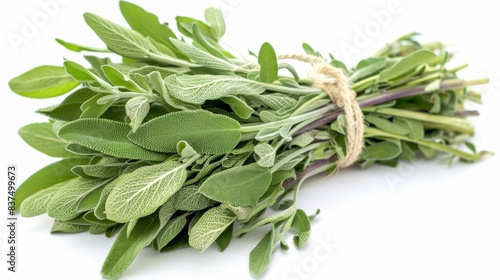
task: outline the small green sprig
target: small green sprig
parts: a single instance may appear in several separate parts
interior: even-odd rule
[[[269,43],[264,43],[253,62],[234,56],[218,43],[226,30],[222,13],[213,7],[206,10],[205,21],[179,16],[176,20],[180,37],[157,17],[132,3],[120,1],[120,9],[131,29],[123,27],[94,14],[83,14],[87,24],[105,44],[106,48],[87,47],[57,39],[58,44],[77,52],[115,53],[123,57],[122,61],[114,62],[108,57],[85,56],[88,66],[67,60],[60,66],[39,66],[11,80],[9,84],[14,93],[33,98],[48,98],[71,92],[61,103],[36,111],[49,118],[49,122],[29,124],[20,129],[18,134],[33,148],[61,160],[41,169],[25,181],[16,192],[16,204],[22,216],[29,217],[46,213],[55,220],[52,232],[79,232],[102,233],[110,237],[119,231],[102,269],[103,277],[113,279],[122,275],[141,249],[148,246],[162,252],[190,246],[203,251],[214,243],[224,252],[233,238],[265,226],[268,232],[250,253],[250,272],[258,278],[265,272],[276,247],[288,250],[287,239],[293,233],[293,243],[298,248],[304,247],[311,233],[311,221],[319,212],[309,215],[297,207],[300,187],[306,179],[317,174],[337,171],[341,160],[346,157],[346,121],[342,109],[333,104],[327,94],[314,87],[310,78],[300,76],[292,65],[280,60]],[[330,63],[345,73],[365,116],[364,149],[357,163],[364,169],[376,163],[395,167],[401,161],[415,160],[419,154],[429,160],[446,153],[450,160],[477,161],[489,153],[477,151],[468,140],[475,130],[465,117],[478,112],[465,110],[466,100],[477,100],[478,96],[467,91],[470,86],[487,83],[487,79],[467,81],[456,76],[466,65],[450,69],[446,66],[453,56],[441,44],[421,45],[412,33],[402,37],[350,69],[330,55]],[[311,55],[322,56],[305,43],[304,51]],[[470,152],[458,149],[463,142]]]

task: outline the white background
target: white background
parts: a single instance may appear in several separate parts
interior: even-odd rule
[[[420,161],[394,169],[379,166],[363,171],[355,166],[328,178],[316,178],[305,184],[300,197],[300,206],[310,213],[319,207],[323,211],[314,222],[310,243],[301,250],[275,251],[270,268],[262,279],[409,279],[454,280],[500,279],[500,193],[498,179],[499,154],[476,164],[432,162]],[[201,18],[205,7],[212,5],[224,7],[228,28],[224,41],[244,53],[249,49],[257,51],[262,42],[269,41],[279,53],[299,53],[304,40],[323,53],[332,52],[336,57],[351,64],[373,53],[385,43],[411,31],[421,31],[423,41],[441,40],[449,44],[451,49],[458,50],[453,64],[469,63],[470,67],[461,74],[470,79],[489,77],[493,81],[490,85],[477,87],[484,95],[484,105],[471,107],[481,111],[481,116],[473,120],[477,130],[474,141],[479,149],[498,151],[498,117],[500,82],[498,30],[500,23],[498,11],[489,1],[395,1],[397,9],[382,21],[376,22],[376,15],[388,10],[389,1],[266,1],[262,0],[158,1],[133,1],[159,15],[161,20],[172,22],[176,14]],[[46,120],[34,113],[35,109],[57,103],[59,99],[32,100],[15,95],[6,85],[9,79],[36,66],[44,64],[61,65],[64,56],[81,62],[81,55],[67,51],[54,41],[55,37],[88,45],[103,46],[83,21],[82,12],[90,11],[122,24],[117,1],[60,1],[44,23],[42,3],[51,1],[7,1],[2,11],[0,37],[2,49],[1,86],[2,142],[1,169],[12,163],[18,166],[20,183],[37,170],[55,160],[37,152],[22,142],[16,130],[27,123]],[[112,243],[111,239],[86,233],[73,235],[50,235],[51,219],[41,216],[18,221],[18,273],[6,273],[6,226],[1,226],[0,279],[100,279],[100,268]],[[258,232],[237,240],[222,254],[212,247],[202,254],[191,248],[168,254],[158,254],[149,249],[143,250],[122,279],[251,279],[248,269],[248,254],[263,232]],[[1,219],[5,221],[6,187],[0,190]],[[23,35],[22,30],[35,21],[36,30]],[[9,40],[15,35],[26,39],[17,45]],[[342,50],[349,45],[357,50],[351,55]]]

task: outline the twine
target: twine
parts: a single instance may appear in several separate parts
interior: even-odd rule
[[[337,69],[320,57],[303,54],[280,55],[277,59],[290,59],[305,62],[311,64],[312,68],[309,76],[314,82],[313,86],[320,89],[326,93],[337,107],[342,108],[345,114],[346,122],[346,139],[347,149],[345,157],[339,159],[339,167],[347,167],[355,163],[362,151],[364,143],[364,127],[363,114],[359,105],[355,98],[356,94],[349,86],[348,80],[341,70]]]

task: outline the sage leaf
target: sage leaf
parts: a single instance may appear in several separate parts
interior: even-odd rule
[[[84,19],[88,25],[107,46],[110,50],[126,57],[135,58],[144,58],[148,55],[149,49],[147,40],[139,33],[134,30],[128,29],[101,17],[91,13],[84,13]]]
[[[257,163],[259,165],[265,167],[272,167],[274,164],[274,162],[276,151],[272,146],[266,143],[260,143],[254,147],[254,151],[258,158]]]
[[[50,232],[53,233],[75,233],[84,232],[89,230],[89,226],[76,225],[72,224],[59,220],[56,219],[52,227]]]
[[[110,51],[106,49],[97,48],[93,47],[84,46],[74,43],[68,42],[64,40],[57,38],[56,37],[55,41],[67,49],[76,52],[80,52],[84,51],[91,52],[103,52],[105,53]]]
[[[215,203],[213,201],[201,194],[198,190],[199,187],[193,185],[191,186],[187,186],[182,188],[176,193],[174,203],[174,207],[179,210],[186,211],[193,211],[202,210],[211,206]]]
[[[150,109],[150,104],[148,99],[144,97],[134,97],[128,101],[125,105],[127,115],[130,119],[131,132],[136,132],[138,128],[142,123],[144,119],[148,114]]]
[[[146,149],[159,152],[173,153],[177,152],[177,143],[180,141],[186,141],[197,151],[203,154],[221,154],[229,152],[236,146],[240,139],[240,126],[238,122],[226,116],[215,114],[202,110],[197,110],[193,111],[187,111],[170,113],[147,122],[141,125],[135,132],[129,134],[130,141]]]
[[[400,155],[402,151],[400,145],[395,144],[394,142],[388,141],[384,141],[365,147],[366,154],[364,156],[365,159],[374,160],[389,160],[395,158]]]
[[[69,75],[65,71],[63,67],[46,65],[44,66],[40,66],[26,72],[14,78],[9,81],[9,86],[12,91],[22,96],[34,98],[49,98],[62,95],[77,87],[80,83],[76,81]]]
[[[39,151],[49,156],[56,157],[68,157],[72,155],[72,154],[65,150],[66,143],[57,137],[53,130],[53,123],[32,123],[21,128],[18,132],[22,139],[29,145]]]
[[[204,181],[199,190],[202,194],[211,199],[223,203],[230,204],[236,206],[251,206],[255,205],[260,197],[265,193],[269,186],[271,179],[271,174],[268,168],[260,166],[256,164],[245,165],[247,166],[234,167],[214,174]]]
[[[47,212],[50,217],[64,221],[70,220],[78,216],[78,206],[80,202],[84,197],[95,189],[103,186],[109,180],[95,180],[79,178],[75,178],[67,183],[58,190],[49,203]]]
[[[413,70],[421,64],[426,62],[437,56],[431,51],[423,49],[414,52],[402,58],[396,63],[379,74],[379,81],[388,81],[396,78],[403,75],[408,72]]]
[[[294,236],[293,241],[296,247],[300,249],[301,248],[306,244],[310,236],[311,230],[311,224],[310,220],[308,216],[302,209],[298,209],[294,217],[292,222],[292,226],[291,227],[299,234],[296,236]]]
[[[229,210],[219,207],[215,207],[206,211],[196,223],[192,228],[189,233],[189,245],[203,252],[216,240],[225,229],[233,223],[237,216]]]
[[[160,229],[160,222],[157,214],[153,214],[138,220],[137,224],[131,232],[129,236],[127,236],[127,226],[122,227],[111,248],[102,267],[101,272],[102,276],[108,279],[115,279],[121,276],[133,261],[141,249],[149,245],[154,239]]]
[[[101,68],[104,74],[109,81],[115,86],[121,87],[133,92],[144,92],[145,90],[143,89],[127,76],[122,73],[117,69],[110,65],[103,65]]]
[[[81,88],[76,90],[69,95],[64,99],[62,103],[44,108],[38,109],[36,112],[41,114],[47,116],[52,119],[64,121],[72,121],[78,119],[82,113],[81,109],[82,104],[96,95],[97,93],[87,88]]]
[[[166,78],[165,81],[167,87],[172,96],[182,101],[193,104],[202,104],[209,100],[215,100],[227,96],[235,94],[259,94],[265,91],[265,89],[261,84],[236,76],[212,75],[197,75],[193,76],[183,75],[171,75]]]
[[[251,274],[255,277],[260,277],[265,271],[269,265],[272,254],[274,250],[275,229],[274,226],[270,229],[272,230],[266,234],[257,245],[251,252],[249,258],[249,266]]]
[[[234,224],[228,226],[219,236],[215,241],[217,246],[218,247],[220,252],[223,252],[229,245],[233,238],[233,232]]]
[[[107,218],[117,222],[126,222],[151,214],[162,205],[181,188],[186,179],[186,173],[185,166],[175,161],[168,161],[164,163],[151,166],[142,167],[130,173],[120,176],[117,180],[114,187],[108,197],[105,205]]]
[[[65,125],[59,130],[58,137],[69,143],[75,143],[111,156],[126,158],[147,160],[160,161],[166,159],[165,155],[144,149],[134,144],[128,140],[127,135],[131,128],[125,123],[102,119],[81,119],[69,123]]]
[[[153,248],[157,251],[163,248],[179,234],[185,226],[187,222],[187,218],[183,215],[176,218],[169,222],[161,229],[153,243]]]
[[[245,102],[239,98],[235,96],[225,96],[227,97],[222,97],[220,100],[225,103],[229,105],[232,110],[240,117],[243,119],[249,119],[254,112],[254,109],[252,108]]]
[[[40,191],[51,187],[63,182],[67,182],[72,179],[78,176],[71,171],[71,168],[76,165],[85,164],[89,163],[90,158],[84,157],[70,157],[51,164],[41,169],[32,175],[19,186],[14,196],[17,210],[21,207],[24,200],[34,194]]]
[[[219,58],[210,54],[205,51],[195,47],[188,44],[183,41],[176,39],[172,38],[170,39],[174,46],[187,56],[187,57],[191,59],[195,62],[201,65],[211,69],[226,71],[235,69],[236,67],[227,61]]]
[[[260,66],[260,81],[267,83],[271,83],[278,79],[278,66],[277,57],[275,52],[273,48],[269,43],[266,42],[261,46],[258,57],[258,61]]]
[[[21,204],[20,210],[20,214],[24,217],[32,217],[40,215],[46,213],[51,199],[56,193],[66,182],[62,182],[51,187],[40,191],[31,196],[24,200],[24,203]]]
[[[376,127],[382,130],[392,133],[401,135],[405,135],[409,133],[410,133],[409,127],[404,123],[403,124],[395,122],[392,122],[386,119],[380,117],[369,115],[365,116],[366,121],[372,124]]]
[[[210,28],[210,30],[214,38],[218,40],[224,36],[226,29],[224,18],[221,10],[216,8],[210,7],[206,9],[205,10],[205,18]]]

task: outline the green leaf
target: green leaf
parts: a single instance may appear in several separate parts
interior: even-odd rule
[[[187,222],[185,215],[182,215],[167,223],[163,229],[161,229],[153,243],[153,248],[157,251],[163,248],[179,234],[185,226]]]
[[[111,279],[115,279],[120,277],[130,265],[142,248],[148,246],[154,239],[160,229],[160,222],[157,214],[153,214],[138,220],[137,224],[131,232],[129,236],[127,236],[127,226],[122,227],[111,248],[102,267],[101,273],[104,278]]]
[[[249,266],[251,274],[255,277],[260,277],[265,271],[269,265],[272,254],[274,250],[275,229],[274,226],[270,229],[272,230],[266,234],[257,245],[251,252],[249,258]]]
[[[214,38],[218,40],[224,36],[226,29],[224,18],[221,10],[213,7],[208,7],[210,8],[205,9],[205,19],[208,24],[210,27],[211,32]]]
[[[81,112],[80,118],[98,118],[102,116],[112,105],[115,101],[115,99],[110,99],[105,102],[106,103],[99,102],[104,98],[108,97],[111,95],[103,94],[97,94],[82,104],[80,108]],[[113,97],[115,96],[110,96]]]
[[[71,168],[76,165],[84,164],[88,164],[90,160],[88,157],[70,157],[51,164],[41,169],[32,175],[21,184],[16,191],[14,197],[16,205],[16,209],[20,209],[24,200],[34,194],[40,191],[51,187],[57,184],[68,181],[78,176],[71,171]]]
[[[149,52],[149,45],[144,36],[134,30],[128,29],[101,17],[91,13],[84,13],[84,19],[88,25],[107,46],[112,51],[120,55],[131,58],[144,58],[148,56]]]
[[[233,230],[234,226],[232,225],[230,225],[223,231],[215,241],[217,246],[218,247],[220,252],[223,252],[229,245],[233,238]]]
[[[266,191],[270,185],[271,177],[271,173],[267,167],[262,167],[255,164],[231,168],[214,174],[204,181],[199,190],[201,193],[209,198],[222,203],[230,204],[236,206],[252,206],[256,204],[258,200]]]
[[[76,225],[62,221],[56,219],[52,227],[50,232],[53,233],[74,233],[85,232],[89,230],[89,226]]]
[[[261,105],[263,105],[272,109],[275,110],[286,108],[290,108],[294,107],[297,103],[297,100],[288,96],[284,94],[276,93],[271,94],[251,95],[245,95],[245,98],[247,98]]]
[[[222,97],[220,100],[225,103],[229,105],[232,110],[240,117],[243,119],[249,119],[254,112],[254,109],[247,105],[248,104],[241,99],[235,96],[225,96],[227,97]]]
[[[78,204],[77,211],[80,213],[89,211],[93,211],[96,207],[97,206],[100,199],[100,196],[103,190],[103,187],[100,187],[93,190],[82,198]]]
[[[257,164],[264,167],[271,167],[274,165],[275,159],[276,150],[270,145],[266,143],[260,143],[254,147],[254,151],[257,157],[258,157]]]
[[[94,178],[100,178],[104,179],[113,177],[118,175],[119,173],[126,165],[122,163],[118,163],[102,162],[102,161],[95,164],[85,165],[79,165],[72,168],[72,171],[79,176],[83,178],[93,179]]]
[[[55,38],[56,42],[63,46],[67,49],[76,52],[80,52],[84,51],[93,52],[98,52],[105,53],[110,51],[106,49],[104,49],[92,47],[83,46],[78,44],[73,43],[62,40],[63,39]]]
[[[130,120],[130,125],[133,130],[130,131],[135,132],[142,123],[144,119],[148,114],[150,109],[150,104],[148,99],[144,97],[134,97],[128,101],[125,105],[126,113]]]
[[[130,130],[130,126],[125,123],[103,119],[81,119],[69,123],[63,126],[59,131],[58,136],[65,141],[78,144],[83,146],[103,153],[109,155],[117,157],[135,159],[159,161],[166,159],[164,155],[144,149],[134,144],[128,140],[127,135]]]
[[[96,180],[77,178],[70,181],[60,188],[50,201],[47,212],[50,217],[65,221],[70,220],[78,216],[78,206],[81,200],[87,195],[94,190],[101,187],[109,181],[107,180]]]
[[[366,114],[365,119],[367,122],[372,124],[376,127],[382,130],[392,133],[401,135],[405,135],[410,133],[408,126],[404,123],[392,122],[386,119],[379,117],[371,115],[367,115]]]
[[[64,67],[66,72],[70,75],[76,80],[82,82],[95,82],[102,86],[103,88],[108,89],[112,89],[112,86],[100,78],[95,74],[91,72],[87,69],[81,65],[75,62],[68,60],[67,59],[64,63]]]
[[[423,125],[421,121],[403,118],[397,118],[396,120],[404,121],[409,128],[409,132],[408,137],[415,140],[420,140],[424,138],[425,133]]]
[[[62,182],[46,189],[40,191],[36,193],[25,199],[23,204],[21,204],[20,210],[20,214],[24,217],[32,217],[37,216],[43,214],[47,212],[48,206],[52,198],[56,193],[66,182]]]
[[[160,43],[165,45],[172,49],[176,49],[170,44],[169,38],[176,38],[175,34],[168,26],[168,24],[160,24],[157,16],[132,3],[124,1],[120,1],[120,9],[123,16],[131,28],[141,34],[145,37],[149,37]]]
[[[207,100],[216,100],[226,96],[237,94],[259,94],[265,91],[265,89],[261,84],[236,76],[212,75],[197,75],[193,76],[185,75],[172,75],[165,78],[165,83],[172,96],[184,102],[195,104],[202,104]]]
[[[310,220],[308,216],[302,209],[298,209],[296,213],[292,222],[292,226],[291,226],[298,234],[298,236],[294,236],[293,240],[296,247],[300,249],[301,248],[306,244],[310,236],[311,230],[311,225]]]
[[[125,75],[117,69],[110,65],[103,65],[101,68],[104,74],[109,81],[115,86],[121,87],[133,92],[144,92],[145,90],[143,89],[127,76]]]
[[[110,193],[116,186],[118,180],[116,179],[106,185],[103,189],[100,196],[99,201],[95,209],[94,210],[94,214],[98,219],[102,220],[107,219],[107,217],[105,211],[105,205]]]
[[[64,121],[72,121],[78,119],[82,113],[80,108],[82,104],[96,95],[95,92],[87,88],[81,88],[76,90],[66,97],[60,104],[51,106],[45,108],[39,109],[36,112],[46,116],[52,119]]]
[[[186,179],[186,171],[185,166],[175,161],[168,161],[164,163],[139,168],[131,173],[120,176],[116,181],[116,185],[108,196],[105,207],[106,209],[106,217],[111,220],[118,222],[126,222],[151,214],[162,205],[181,188]]]
[[[214,202],[200,193],[199,194],[198,187],[193,185],[194,186],[187,186],[182,188],[176,193],[174,207],[179,210],[186,211],[195,211],[202,210],[211,206],[215,203]]]
[[[89,222],[94,225],[99,225],[108,227],[116,225],[117,223],[113,221],[105,219],[100,219],[95,216],[94,212],[90,211],[86,213],[85,213],[83,217],[83,219]]]
[[[44,66],[40,66],[26,72],[14,78],[9,81],[9,86],[12,91],[23,96],[33,98],[48,98],[62,95],[77,87],[80,83],[74,80],[71,76],[67,74],[63,67],[55,66],[50,66],[46,65]]]
[[[271,83],[278,79],[278,66],[277,57],[275,52],[273,48],[269,43],[266,42],[261,46],[258,57],[258,61],[260,66],[260,81],[267,83]]]
[[[420,65],[430,60],[437,56],[431,51],[423,49],[414,52],[404,57],[400,60],[379,74],[379,80],[380,82],[393,80],[398,78],[398,76],[402,76],[409,72],[413,70]]]
[[[189,245],[203,252],[218,238],[223,231],[235,221],[236,217],[230,210],[219,207],[215,207],[205,212],[192,228],[189,233]]]
[[[177,143],[180,141],[186,141],[197,151],[203,154],[221,154],[229,152],[236,146],[240,139],[240,126],[238,122],[228,117],[211,113],[203,110],[196,110],[170,113],[147,122],[140,126],[135,133],[129,133],[129,139],[134,143],[149,150],[161,152],[172,153],[177,152]]]
[[[171,41],[177,48],[189,58],[201,65],[211,69],[226,71],[232,70],[237,67],[227,61],[219,58],[205,51],[190,45],[180,40],[171,38]]]
[[[53,157],[68,157],[73,155],[64,149],[67,143],[57,137],[53,130],[53,123],[34,123],[25,126],[21,128],[18,132],[22,139],[29,145],[39,151]]]
[[[400,155],[402,151],[401,146],[393,142],[389,141],[384,141],[365,147],[365,151],[364,158],[371,160],[389,160],[395,158]]]

